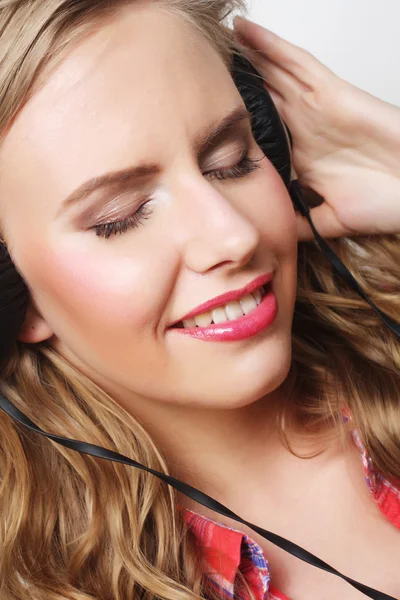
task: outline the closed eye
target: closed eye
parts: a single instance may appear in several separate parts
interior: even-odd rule
[[[132,215],[127,218],[120,221],[112,222],[99,225],[92,227],[98,237],[102,237],[108,239],[111,235],[122,234],[143,224],[145,220],[149,219],[153,213],[153,209],[148,206],[150,200],[142,204],[140,208]],[[242,178],[252,173],[261,167],[259,163],[263,160],[264,156],[258,159],[252,158],[246,153],[240,160],[238,164],[227,169],[219,169],[206,172],[202,174],[211,180],[225,180]]]

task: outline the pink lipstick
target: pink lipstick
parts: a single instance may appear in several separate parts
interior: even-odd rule
[[[208,341],[237,341],[249,338],[254,336],[268,328],[275,321],[278,311],[278,302],[271,283],[272,275],[268,274],[257,278],[252,282],[240,290],[233,291],[218,297],[201,305],[187,315],[177,324],[173,325],[170,329],[178,334],[186,335],[199,340]],[[206,327],[199,327],[197,326],[188,328],[180,327],[179,324],[198,315],[224,305],[233,300],[236,300],[261,288],[263,287],[264,296],[256,308],[247,314],[232,321],[228,320],[217,324],[212,324]]]

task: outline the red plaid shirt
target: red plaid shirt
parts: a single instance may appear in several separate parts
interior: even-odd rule
[[[268,562],[260,546],[250,538],[238,530],[226,526],[218,522],[200,515],[187,509],[184,513],[186,521],[204,550],[205,571],[210,579],[216,586],[221,595],[221,600],[248,600],[248,596],[238,593],[236,575],[241,572],[257,600],[288,600],[288,598],[270,585],[271,578]],[[400,488],[395,487],[375,471],[357,432],[353,432],[355,442],[360,449],[364,468],[365,477],[372,495],[382,512],[394,525],[400,529]]]

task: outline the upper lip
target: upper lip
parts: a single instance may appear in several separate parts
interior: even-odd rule
[[[219,307],[253,292],[270,282],[273,277],[273,273],[267,273],[257,277],[252,281],[242,288],[230,291],[216,297],[200,305],[180,319],[174,322],[171,326],[178,324],[182,321],[190,319],[200,314],[208,312],[217,307]]]

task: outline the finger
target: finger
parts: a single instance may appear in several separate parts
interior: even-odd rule
[[[312,209],[311,208],[310,215],[315,228],[322,237],[328,239],[350,236],[354,236],[358,233],[343,226],[343,225],[336,216],[334,211],[325,201],[319,206]],[[314,234],[306,218],[297,213],[297,223],[298,237],[299,241],[310,241],[314,239]]]
[[[294,96],[297,96],[302,93],[313,91],[309,86],[300,81],[290,73],[281,67],[272,62],[268,59],[257,54],[251,49],[244,48],[243,52],[260,74],[267,86],[272,88],[276,92],[289,101],[292,101]]]
[[[298,95],[301,91],[300,85],[296,79],[289,73],[266,59],[256,55],[250,48],[250,50],[244,49],[243,53],[253,65],[259,73],[269,93],[272,90],[275,94],[279,94],[281,101],[289,97],[292,101],[294,94]]]
[[[283,99],[289,102],[293,102],[300,94],[306,91],[310,91],[310,88],[301,83],[287,71],[272,63],[269,63],[265,66],[263,75],[266,84],[279,93]]]
[[[266,89],[271,96],[275,105],[276,105],[279,111],[285,104],[285,100],[280,91],[280,90],[274,87],[273,86],[270,81],[266,81],[265,77],[261,74],[265,69],[265,59],[263,59],[261,63],[260,59],[257,60],[251,52],[244,51],[244,55],[249,59],[260,74],[260,78],[263,82]]]
[[[272,88],[268,85],[265,85],[266,88],[268,92],[272,99],[272,100],[278,111],[281,115],[285,100],[283,98],[280,94],[279,92]]]
[[[332,75],[332,71],[306,50],[289,42],[262,26],[242,17],[239,16],[234,19],[234,24],[235,32],[239,40],[256,50],[263,53],[267,58],[282,67],[306,85],[311,85],[317,80],[324,76]]]

